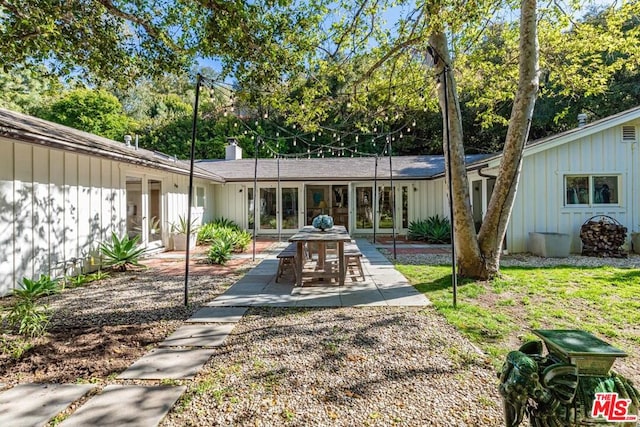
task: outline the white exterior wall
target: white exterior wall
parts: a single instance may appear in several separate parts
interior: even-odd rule
[[[163,242],[166,246],[169,242],[168,225],[186,211],[188,186],[188,177],[154,169],[139,167],[111,160],[81,155],[0,138],[0,296],[9,293],[23,277],[36,278],[41,274],[56,276],[61,274],[59,263],[72,258],[81,258],[86,260],[85,268],[89,268],[90,256],[95,255],[100,242],[105,241],[113,231],[121,235],[125,233],[126,217],[126,176],[138,176],[150,179],[159,179],[162,183]],[[202,180],[194,180],[213,192],[211,184]]]
[[[571,235],[571,252],[577,253],[581,252],[580,228],[585,221],[595,215],[607,215],[614,218],[629,229],[629,233],[639,229],[640,199],[637,195],[640,188],[640,155],[637,143],[621,143],[621,127],[616,126],[583,138],[525,156],[518,190],[507,232],[507,247],[510,252],[527,252],[528,233],[533,231],[540,232],[557,232]],[[589,207],[564,206],[564,178],[565,174],[593,174],[620,175],[619,205],[597,205]]]
[[[231,183],[227,183],[223,185],[221,184],[213,185],[213,198],[215,208],[211,219],[223,217],[231,220],[242,227],[247,228],[247,208],[245,205],[247,185]],[[254,188],[252,182],[250,188]]]
[[[409,221],[423,220],[435,215],[442,217],[449,217],[449,210],[444,178],[439,180],[417,181],[413,182],[412,187],[418,190],[413,192],[412,202],[410,209]]]

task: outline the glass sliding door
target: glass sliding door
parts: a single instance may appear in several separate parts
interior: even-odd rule
[[[282,229],[288,230],[293,229],[298,229],[299,227],[298,215],[299,211],[298,200],[298,188],[282,188],[281,193],[282,206],[281,210],[282,214]]]
[[[131,238],[138,236],[142,241],[142,220],[143,216],[142,209],[142,178],[137,177],[127,176],[126,179],[126,198],[127,202],[126,217],[126,229],[127,235]]]
[[[311,225],[314,218],[321,214],[330,214],[330,185],[310,185],[306,187],[306,225]]]
[[[162,207],[161,209],[162,192],[162,183],[158,180],[148,180],[149,202],[149,213],[146,217],[148,218],[148,238],[149,242],[161,241]]]
[[[277,201],[276,199],[277,193],[275,188],[260,188],[260,228],[263,229],[277,229]]]
[[[255,212],[254,211],[254,189],[252,188],[247,188],[247,210],[248,214],[247,223],[247,229],[254,229]]]
[[[408,229],[409,224],[408,213],[408,205],[409,193],[408,186],[401,186],[401,201],[402,199],[401,208],[401,225],[402,229]]]
[[[380,186],[378,192],[378,218],[377,227],[380,229],[393,229],[393,203],[392,196],[391,187],[387,186]]]
[[[373,191],[373,187],[356,187],[356,223],[355,225],[357,229],[372,229],[373,225],[373,208],[372,204],[373,200],[372,195]]]

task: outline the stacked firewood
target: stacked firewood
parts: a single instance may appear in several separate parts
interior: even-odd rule
[[[590,219],[581,226],[580,237],[583,243],[582,254],[587,256],[610,257],[625,258],[627,255],[621,247],[625,242],[628,229],[616,221],[609,217],[603,216],[598,220]]]

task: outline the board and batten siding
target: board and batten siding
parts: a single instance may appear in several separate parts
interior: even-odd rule
[[[124,193],[118,168],[114,162],[12,141],[0,138],[0,254],[0,296],[9,293],[23,277],[36,278],[41,274],[62,275],[62,263],[73,258],[87,258],[113,230],[123,231],[122,204]]]
[[[63,274],[63,263],[74,258],[83,259],[85,269],[90,269],[92,256],[96,256],[99,243],[110,238],[112,231],[122,236],[126,230],[126,175],[139,176],[162,180],[162,210],[166,225],[163,229],[163,240],[165,247],[169,244],[169,225],[187,211],[188,176],[128,164],[112,160],[67,152],[0,138],[0,295],[7,295],[24,277],[37,278],[41,273],[56,277]],[[208,195],[213,193],[211,182],[195,178],[194,183],[208,188]],[[209,218],[214,210],[212,205],[204,215]]]
[[[215,218],[226,218],[234,222],[245,229],[248,225],[247,220],[248,209],[245,205],[247,187],[253,189],[253,183],[249,184],[243,184],[227,183],[223,185],[219,184],[213,185],[213,202],[215,209],[213,210]]]
[[[550,232],[565,233],[571,235],[571,253],[581,252],[580,228],[585,221],[594,216],[606,215],[615,219],[632,231],[638,224],[631,215],[640,213],[637,203],[640,198],[634,197],[634,171],[640,170],[640,163],[637,143],[622,142],[620,127],[613,127],[588,136],[551,148],[525,156],[516,198],[507,232],[507,247],[510,252],[527,252],[528,232]],[[565,206],[564,177],[568,174],[578,174],[590,175],[599,174],[620,176],[619,205]],[[635,183],[635,191],[638,192],[638,183]]]
[[[429,180],[413,181],[410,186],[410,191],[413,193],[410,208],[409,221],[425,220],[430,217],[437,215],[441,217],[449,217],[449,210],[444,178],[436,180]]]

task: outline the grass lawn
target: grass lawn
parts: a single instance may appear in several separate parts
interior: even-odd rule
[[[486,282],[460,280],[458,284],[458,300],[457,309],[452,308],[451,266],[411,265],[396,265],[397,269],[431,300],[438,311],[491,357],[496,366],[501,364],[507,352],[518,348],[523,342],[538,338],[531,333],[530,329],[582,329],[590,332],[628,353],[630,357],[614,364],[614,369],[622,365],[626,369],[618,369],[623,373],[640,380],[637,372],[640,359],[640,270],[606,267],[502,267],[500,277]]]

